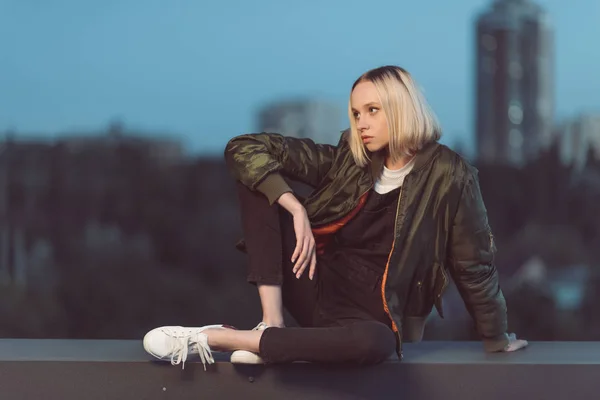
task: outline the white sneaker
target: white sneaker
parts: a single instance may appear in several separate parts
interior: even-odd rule
[[[182,364],[183,370],[188,354],[199,354],[205,370],[206,370],[206,363],[211,364],[215,362],[210,348],[207,341],[207,335],[201,332],[207,329],[212,328],[220,328],[227,329],[222,325],[209,325],[201,327],[163,326],[149,331],[144,337],[143,342],[143,346],[146,351],[153,356],[161,360],[170,360],[172,365]]]
[[[265,364],[264,360],[256,353],[244,350],[235,350],[231,355],[230,362],[236,364]],[[270,326],[263,322],[260,322],[256,327],[251,330],[256,330],[261,331],[266,329]]]

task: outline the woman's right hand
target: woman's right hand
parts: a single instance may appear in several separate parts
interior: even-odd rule
[[[291,260],[294,264],[293,271],[298,280],[308,267],[309,273],[309,278],[313,280],[316,268],[316,244],[306,210],[303,206],[292,193],[288,192],[282,195],[278,200],[279,204],[292,214],[295,234],[296,236],[296,246],[293,254]]]

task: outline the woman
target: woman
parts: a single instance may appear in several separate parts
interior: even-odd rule
[[[252,330],[236,330],[222,324],[195,328],[161,327],[148,332],[144,339],[145,349],[157,358],[170,359],[173,364],[185,362],[188,352],[199,353],[204,364],[214,362],[210,349],[233,352],[231,360],[238,363],[279,363],[297,361],[370,364],[380,363],[395,352],[402,358],[402,342],[421,340],[426,319],[434,306],[442,317],[441,299],[450,273],[479,331],[486,352],[511,351],[527,346],[527,342],[507,333],[507,310],[493,261],[495,246],[478,184],[477,171],[457,154],[439,143],[440,129],[434,115],[408,72],[396,66],[385,66],[364,73],[352,86],[349,104],[350,129],[342,133],[338,146],[316,144],[312,141],[267,133],[243,135],[231,139],[224,152],[227,164],[238,183],[245,242],[243,246],[249,257],[248,281],[257,285],[263,311],[262,321]],[[315,189],[307,199],[300,201],[284,178],[298,180]],[[301,326],[290,328],[284,326],[283,305]]]

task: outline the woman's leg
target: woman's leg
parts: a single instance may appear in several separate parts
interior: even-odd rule
[[[248,257],[248,281],[257,285],[263,312],[263,322],[270,326],[283,326],[283,305],[300,326],[313,326],[313,315],[316,303],[316,280],[308,280],[308,274],[304,274],[300,279],[296,279],[293,273],[293,265],[291,259],[296,243],[292,217],[288,212],[278,205],[270,205],[263,193],[252,191],[238,181],[237,186],[241,214],[242,226]]]
[[[383,361],[395,351],[395,336],[389,327],[377,321],[357,321],[330,327],[314,327],[318,277],[312,281],[305,274],[297,280],[292,272],[293,264],[290,259],[296,245],[292,216],[278,205],[271,206],[262,193],[252,191],[238,182],[238,192],[241,209],[242,225],[248,256],[248,281],[257,285],[263,308],[263,323],[278,322],[282,319],[282,303],[302,328],[269,328],[263,331],[249,331],[225,329],[210,329],[205,331],[211,348],[227,351],[245,350],[257,353],[268,363],[280,363],[298,361],[329,363],[351,362],[361,364],[371,364]]]
[[[269,328],[263,331],[240,331],[229,329],[208,329],[204,332],[208,338],[208,344],[213,348],[228,351],[241,349],[259,353],[262,358],[268,363],[282,363],[298,361],[303,361],[321,363],[351,363],[363,365],[375,364],[383,361],[394,353],[396,345],[395,336],[390,328],[384,324],[376,321],[355,321],[342,326],[307,328]]]
[[[394,353],[396,348],[396,339],[392,330],[383,323],[376,321],[356,321],[340,326],[313,328],[266,329],[264,332],[259,345],[259,353],[266,362],[273,363],[280,363],[296,361],[303,361],[323,363],[354,363],[363,365],[374,364],[384,361]]]

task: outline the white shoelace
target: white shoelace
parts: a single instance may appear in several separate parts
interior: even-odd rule
[[[182,362],[182,369],[184,369],[189,351],[189,346],[196,347],[196,348],[203,364],[204,369],[206,372],[206,364],[214,364],[214,359],[212,353],[207,341],[207,335],[203,333],[192,334],[180,337],[173,335],[169,332],[168,334],[171,340],[171,364],[176,365]]]
[[[257,326],[252,329],[255,330],[263,330],[269,327],[266,323],[262,322],[260,322]]]

